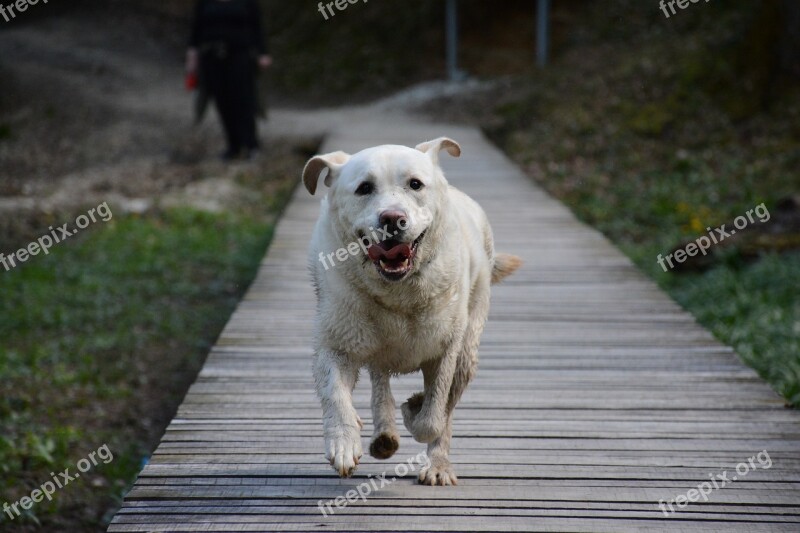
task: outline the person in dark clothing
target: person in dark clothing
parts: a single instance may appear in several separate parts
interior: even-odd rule
[[[215,103],[226,134],[227,148],[222,157],[228,161],[243,155],[251,158],[259,148],[256,130],[257,101],[255,85],[256,67],[267,68],[272,64],[262,26],[261,10],[256,0],[197,0],[187,55],[187,72],[194,73],[200,71],[202,80]]]

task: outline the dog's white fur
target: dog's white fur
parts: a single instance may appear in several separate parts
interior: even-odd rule
[[[352,156],[342,152],[316,156],[307,163],[302,176],[305,185],[312,195],[321,176],[330,190],[323,202],[312,240],[309,259],[318,298],[315,344],[314,376],[322,406],[326,456],[340,476],[352,476],[362,454],[360,431],[363,425],[352,403],[352,392],[362,366],[368,369],[372,383],[372,410],[374,425],[370,454],[381,459],[389,458],[400,445],[395,421],[395,403],[390,388],[390,376],[423,370],[424,390],[402,405],[403,423],[417,441],[427,443],[431,465],[420,473],[421,484],[452,485],[458,481],[448,458],[454,408],[477,369],[479,340],[489,311],[490,285],[514,271],[521,264],[517,257],[494,253],[492,232],[482,208],[468,196],[448,184],[437,160],[441,149],[458,158],[462,150],[452,139],[440,138],[415,147],[387,145],[364,150]],[[390,209],[407,213],[408,226],[401,239],[410,243],[425,233],[416,250],[411,272],[400,281],[387,281],[366,254],[359,254],[325,268],[319,258],[343,248],[379,227],[379,216]],[[355,192],[364,180],[374,184],[374,193],[359,195]],[[413,178],[424,183],[419,191],[408,186]]]

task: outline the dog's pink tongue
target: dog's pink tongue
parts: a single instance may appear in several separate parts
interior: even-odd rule
[[[411,257],[411,247],[407,244],[399,244],[387,251],[378,245],[369,246],[368,253],[369,258],[373,261],[381,260],[388,261],[394,261],[400,259],[405,259]]]

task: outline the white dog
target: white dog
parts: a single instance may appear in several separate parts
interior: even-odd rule
[[[454,408],[477,369],[479,342],[489,310],[490,286],[513,272],[521,263],[518,257],[494,253],[492,232],[483,210],[471,198],[448,184],[437,160],[441,149],[458,158],[461,152],[458,143],[442,137],[412,148],[390,145],[366,149],[352,156],[340,151],[311,158],[303,172],[304,185],[313,196],[321,175],[330,190],[322,202],[310,249],[310,262],[318,299],[314,369],[317,391],[322,405],[326,456],[340,476],[349,477],[354,472],[362,454],[360,431],[363,425],[352,403],[352,393],[362,367],[368,368],[372,383],[372,409],[374,429],[369,452],[378,459],[389,459],[399,447],[390,376],[423,370],[424,393],[417,393],[401,406],[404,424],[417,441],[428,444],[429,467],[419,474],[420,484],[453,485],[458,481],[448,458]]]

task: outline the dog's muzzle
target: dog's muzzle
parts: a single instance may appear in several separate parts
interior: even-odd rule
[[[375,265],[381,276],[390,281],[399,281],[406,277],[412,270],[418,247],[426,232],[424,232],[411,243],[403,243],[393,239],[388,239],[376,244],[372,244],[368,249],[368,254],[369,258]]]

